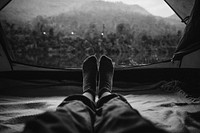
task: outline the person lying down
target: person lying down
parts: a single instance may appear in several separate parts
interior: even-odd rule
[[[98,64],[97,57],[93,56],[88,57],[83,63],[82,67],[83,79],[83,95],[79,94],[68,96],[57,108],[55,112],[46,112],[27,122],[24,129],[23,133],[165,133],[165,131],[156,127],[149,121],[142,117],[137,110],[132,108],[125,98],[121,95],[112,93],[112,86],[114,70],[112,60],[108,57],[104,55],[100,58],[100,62]],[[96,103],[95,102],[97,79],[97,75],[99,75],[98,99]]]

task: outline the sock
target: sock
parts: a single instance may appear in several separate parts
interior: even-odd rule
[[[99,72],[100,77],[99,90],[99,97],[101,97],[104,92],[110,92],[112,91],[113,79],[114,70],[113,65],[111,59],[105,56],[102,56],[100,61]]]
[[[96,92],[96,86],[97,70],[97,60],[95,56],[92,56],[88,58],[84,61],[83,66],[83,93],[87,92],[91,93],[95,98]]]

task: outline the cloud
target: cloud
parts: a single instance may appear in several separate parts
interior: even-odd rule
[[[174,13],[170,7],[162,0],[106,0],[104,1],[108,1],[115,2],[120,1],[127,4],[137,4],[143,7],[148,11],[154,15],[160,16],[164,17],[169,16],[173,14],[174,14]]]

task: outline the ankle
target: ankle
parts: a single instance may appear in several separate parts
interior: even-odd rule
[[[111,94],[111,88],[108,88],[104,87],[100,89],[99,88],[98,97],[101,98],[107,94]]]
[[[93,102],[95,102],[95,95],[94,95],[89,92],[85,92],[82,94]]]
[[[102,93],[101,94],[100,96],[99,94],[99,99],[112,94],[111,92],[106,91]]]

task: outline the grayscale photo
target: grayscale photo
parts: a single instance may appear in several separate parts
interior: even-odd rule
[[[186,133],[196,133],[200,132],[200,61],[200,1],[196,0],[0,0],[0,7],[0,127],[0,133]]]

